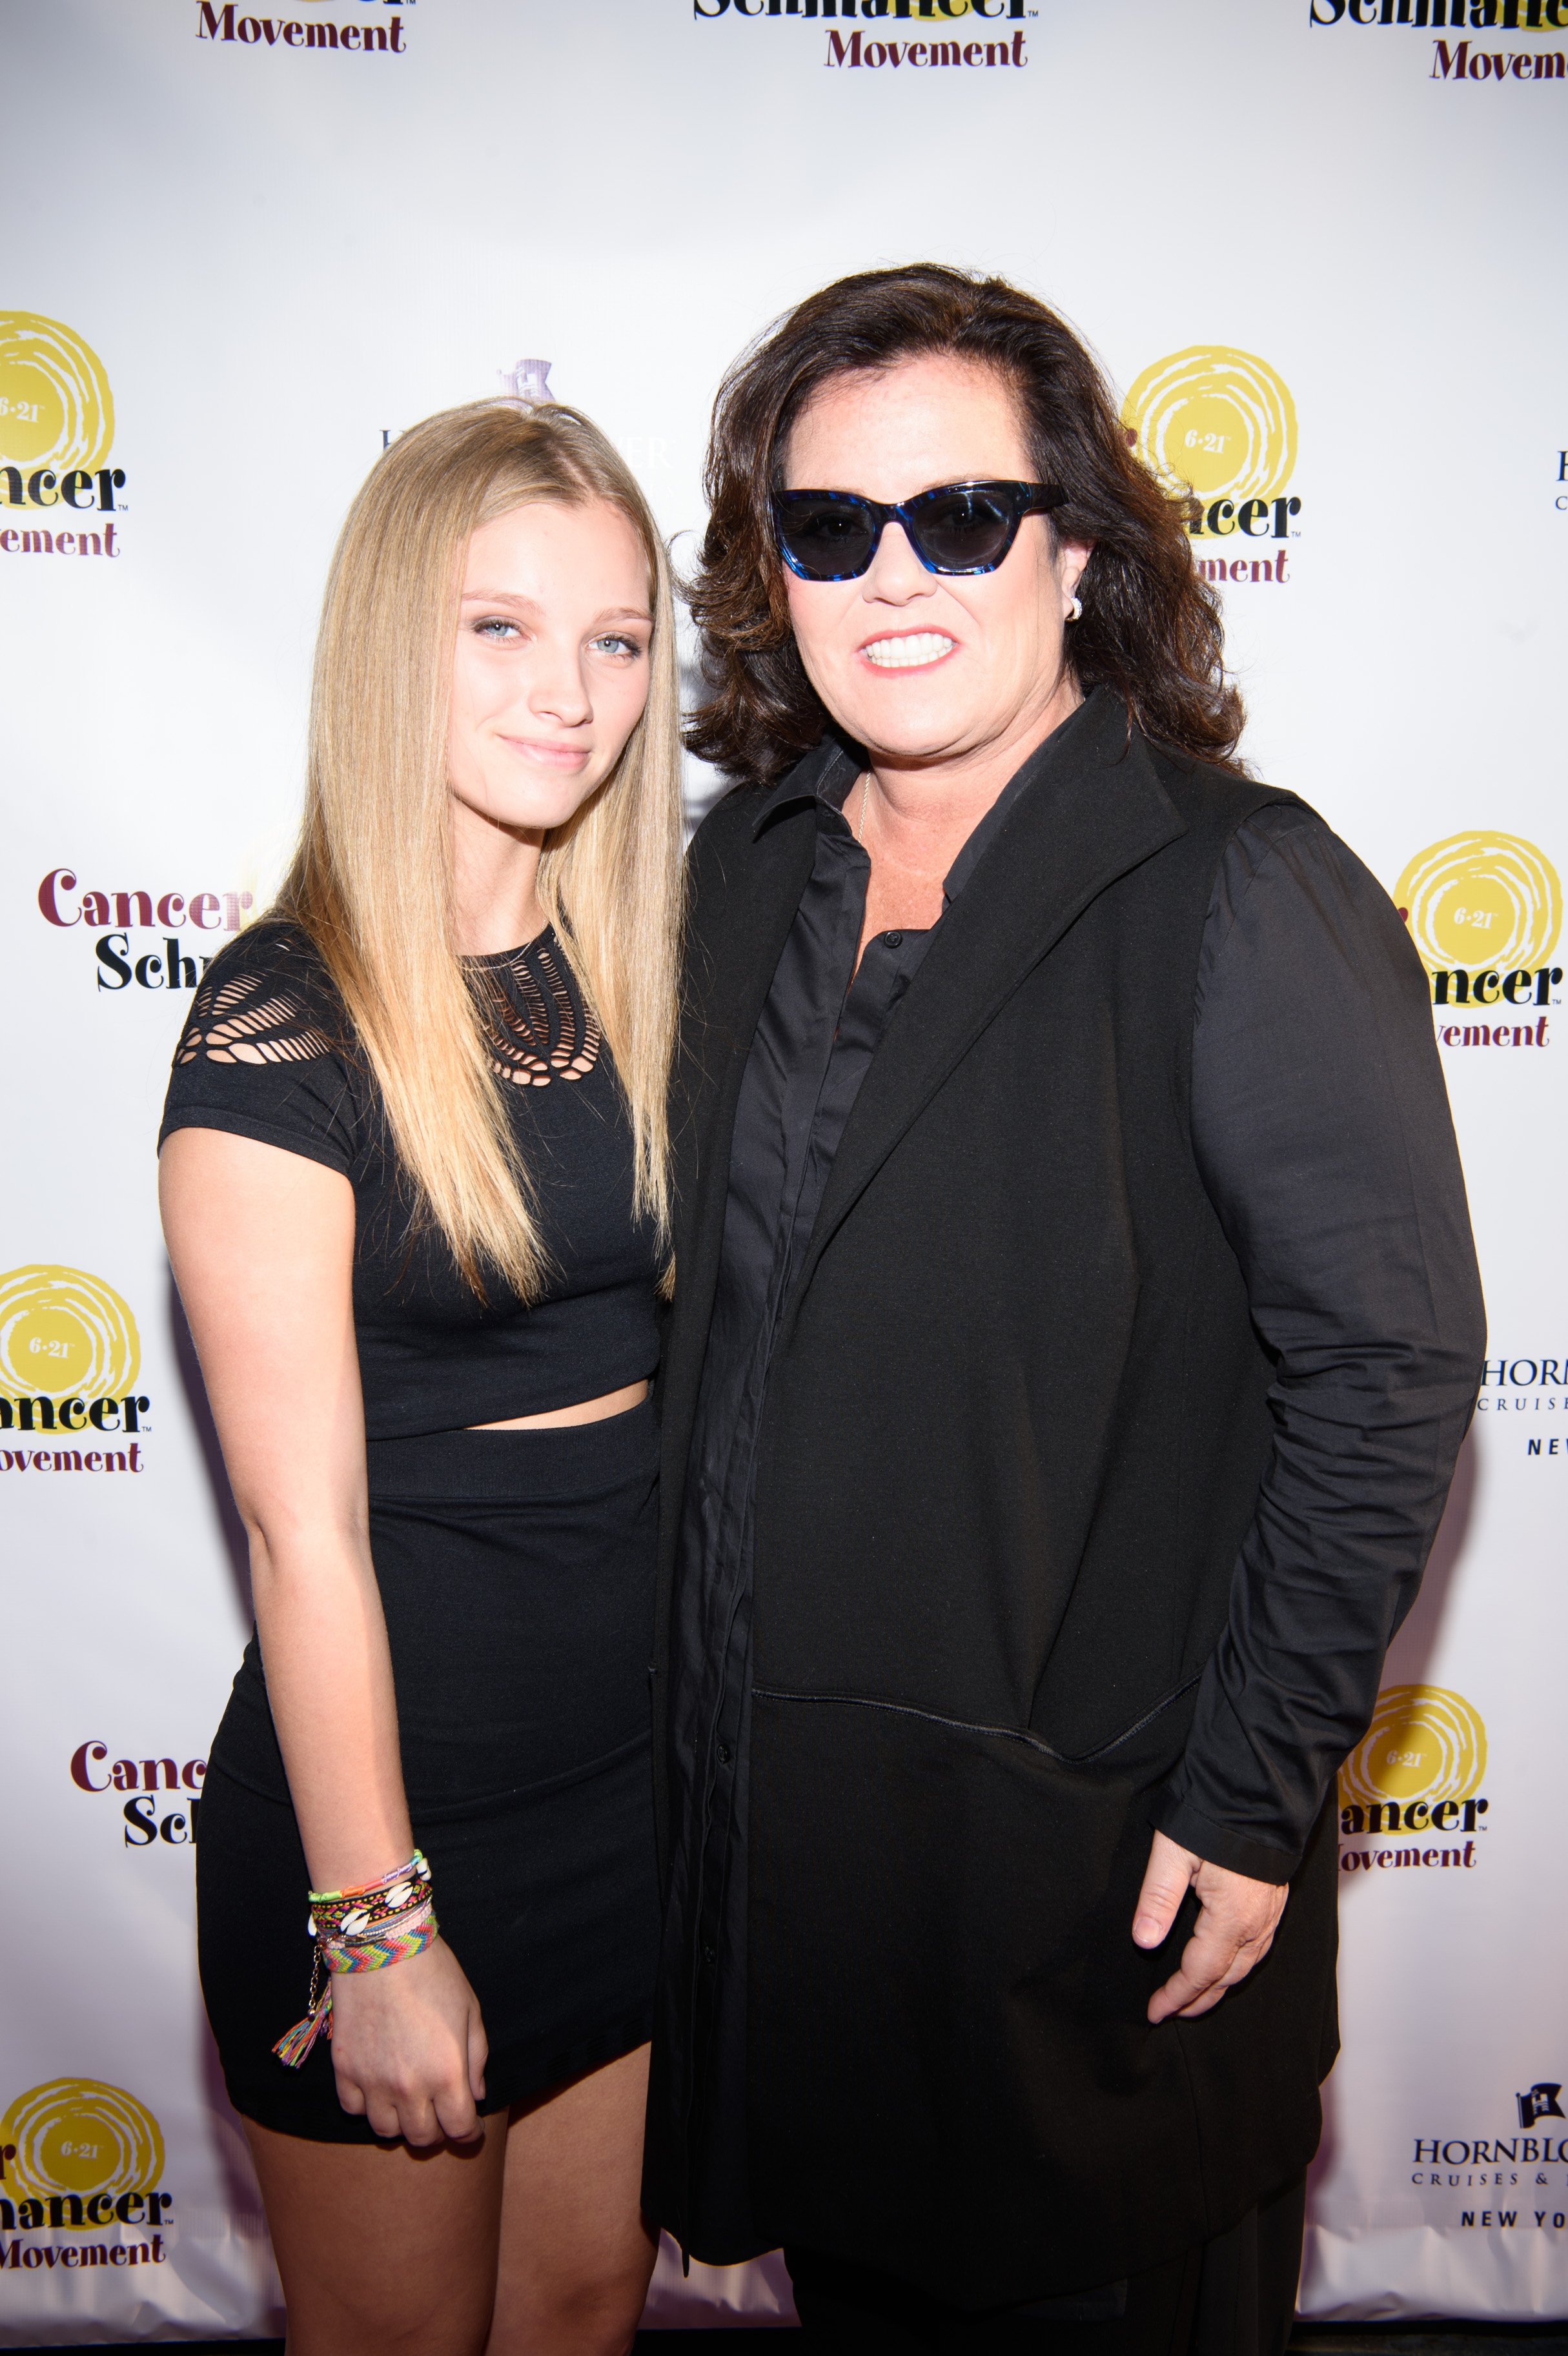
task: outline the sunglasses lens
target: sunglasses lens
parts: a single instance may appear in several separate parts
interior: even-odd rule
[[[784,552],[800,573],[811,580],[828,581],[854,577],[865,570],[874,550],[875,530],[872,518],[862,509],[838,502],[805,500],[782,504],[779,512],[779,537]]]
[[[972,487],[942,490],[925,501],[912,502],[921,552],[936,570],[959,573],[993,568],[1006,552],[1015,528],[1012,509],[985,489]]]

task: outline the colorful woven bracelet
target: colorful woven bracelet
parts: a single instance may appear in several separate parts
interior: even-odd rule
[[[432,1873],[423,1852],[416,1850],[409,1864],[374,1881],[339,1891],[309,1892],[311,1912],[307,1926],[314,1938],[357,1938],[429,1900]]]
[[[419,1954],[433,1942],[439,1932],[431,1895],[430,1868],[418,1850],[409,1864],[373,1882],[340,1891],[310,1892],[307,1927],[316,1943],[306,2016],[275,2044],[274,2051],[285,2066],[299,2067],[319,2037],[332,2034],[331,1979],[338,1974],[382,1968]]]

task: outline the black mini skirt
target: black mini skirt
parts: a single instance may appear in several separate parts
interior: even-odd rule
[[[484,2111],[509,2109],[633,2050],[649,2039],[658,1939],[649,1698],[657,1514],[657,1433],[650,1405],[585,1426],[517,1431],[465,1430],[369,1445],[371,1547],[392,1652],[404,1780],[417,1844],[429,1858],[440,1929],[476,1991],[489,2042]],[[213,1747],[200,1814],[197,1879],[201,1986],[231,2098],[240,2114],[278,2131],[321,2141],[373,2142],[367,2122],[340,2109],[327,2040],[292,2070],[271,2049],[305,2013],[313,1956],[306,1924],[309,1878],[252,1638]]]

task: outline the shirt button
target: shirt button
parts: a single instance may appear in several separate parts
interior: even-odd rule
[[[724,1742],[718,1743],[716,1754],[719,1763],[724,1766],[729,1765],[733,1759],[733,1752],[731,1747]]]
[[[711,1966],[716,1962],[716,1949],[712,1944],[705,1944],[703,1948],[703,1955],[704,1963]]]
[[[902,945],[903,936],[900,931],[887,931],[884,936],[884,941],[886,946],[892,949],[896,949]]]

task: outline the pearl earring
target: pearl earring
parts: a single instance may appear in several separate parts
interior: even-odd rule
[[[1065,619],[1071,624],[1081,619],[1083,609],[1080,599],[1075,594],[1072,599]]]

